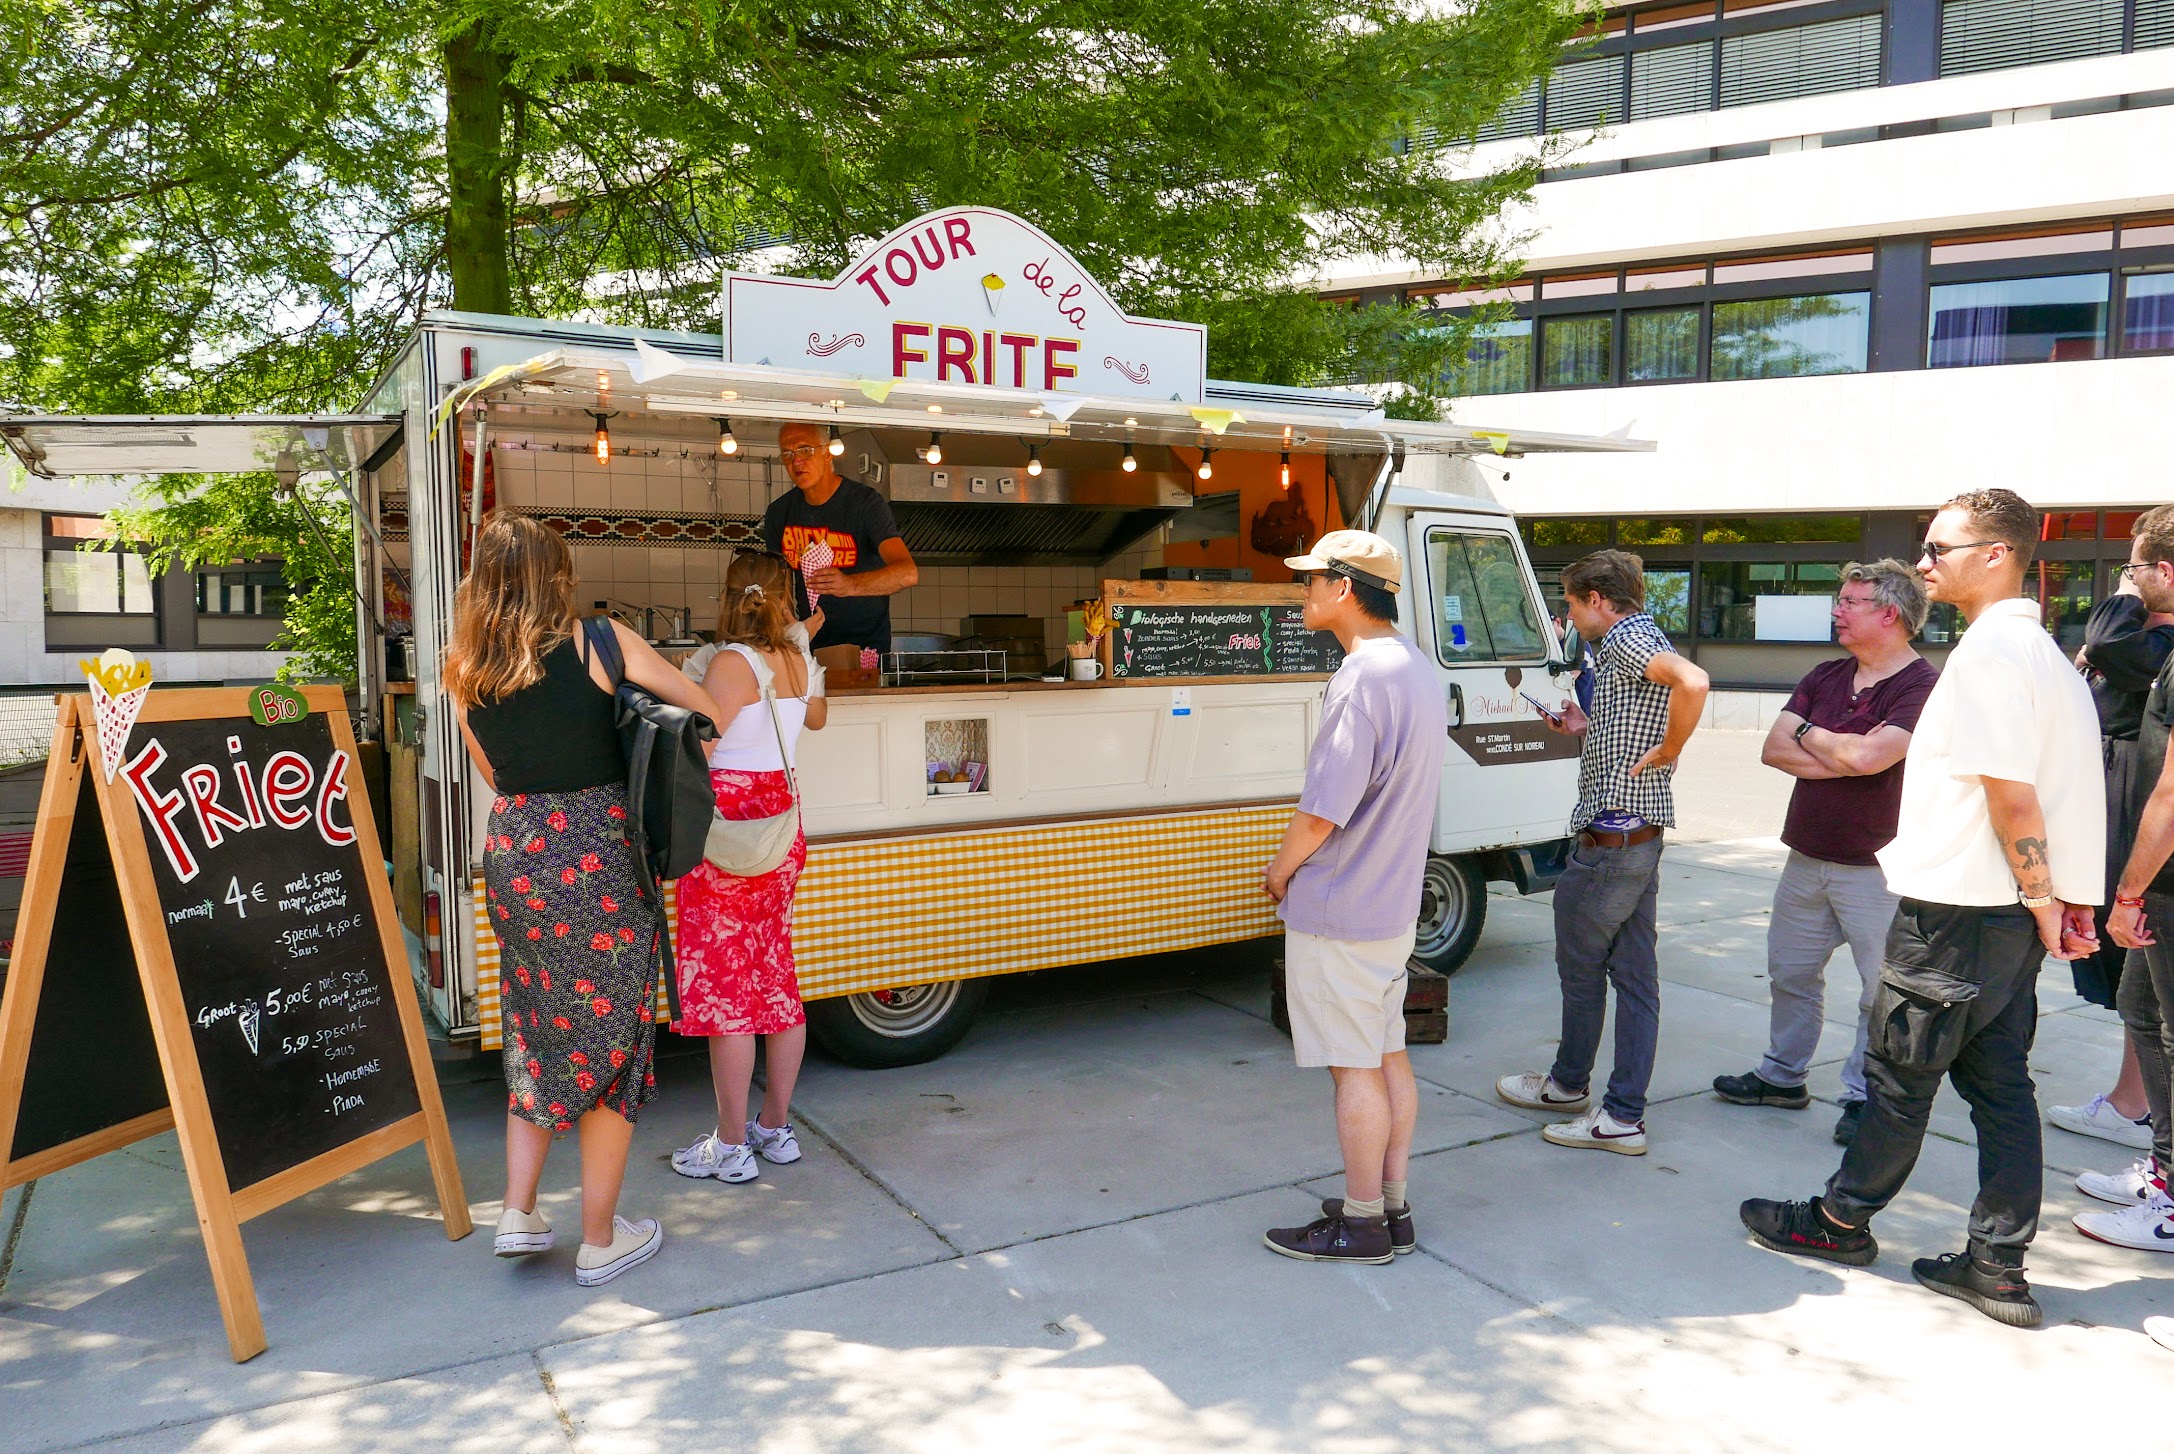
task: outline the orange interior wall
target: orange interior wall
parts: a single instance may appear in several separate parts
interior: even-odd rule
[[[1215,477],[1208,481],[1193,481],[1197,493],[1224,493],[1235,487],[1240,493],[1239,535],[1232,538],[1169,544],[1163,550],[1164,564],[1176,566],[1247,567],[1257,583],[1287,583],[1293,577],[1280,558],[1265,555],[1252,549],[1251,528],[1254,517],[1281,494],[1279,455],[1263,451],[1218,452],[1211,459]],[[1292,491],[1302,496],[1318,535],[1341,526],[1322,456],[1294,454],[1292,461]],[[1179,448],[1173,451],[1186,467],[1198,465],[1198,450]]]

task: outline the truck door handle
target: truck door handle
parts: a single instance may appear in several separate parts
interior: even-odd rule
[[[1448,704],[1450,711],[1449,729],[1453,731],[1463,727],[1465,708],[1461,684],[1451,683],[1448,689]]]

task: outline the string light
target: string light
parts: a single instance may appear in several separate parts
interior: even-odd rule
[[[730,456],[738,453],[739,445],[728,418],[716,418],[719,428],[718,453],[723,456]]]
[[[1121,466],[1124,471],[1128,473],[1135,472],[1138,467],[1132,444],[1129,440],[1125,446]]]
[[[599,465],[608,465],[611,455],[611,442],[606,421],[612,415],[602,412],[591,411],[596,424],[593,451]]]
[[[842,456],[845,450],[845,445],[837,426],[834,424],[829,427],[827,447],[828,452],[833,458]]]
[[[1210,460],[1213,450],[1203,446],[1201,454],[1201,460],[1197,469],[1197,477],[1204,482],[1213,478],[1213,468]]]
[[[1043,467],[1039,457],[1038,445],[1029,444],[1030,457],[1026,467],[1027,474],[1033,478],[1042,475]]]
[[[1290,489],[1292,481],[1289,450],[1281,452],[1280,477],[1281,486],[1286,492]]]
[[[943,457],[940,432],[932,431],[930,440],[924,451],[924,457],[927,463],[931,465],[941,464]]]

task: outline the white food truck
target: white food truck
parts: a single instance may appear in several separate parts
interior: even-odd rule
[[[722,337],[452,313],[430,314],[350,416],[117,419],[0,416],[0,438],[39,475],[270,470],[332,484],[356,517],[359,736],[384,744],[372,781],[424,999],[454,1040],[498,1046],[497,946],[480,903],[481,837],[490,795],[466,760],[438,671],[468,540],[490,509],[546,519],[571,543],[586,602],[633,622],[668,651],[699,646],[731,550],[758,545],[762,509],[791,485],[775,456],[779,425],[809,420],[828,432],[839,471],[887,497],[922,579],[892,603],[897,648],[862,685],[833,672],[829,726],[798,749],[810,852],[796,907],[796,959],[815,1034],[834,1054],[872,1067],[923,1061],[957,1042],[984,1000],[989,976],[1251,939],[1279,932],[1258,878],[1296,801],[1333,654],[1297,628],[1297,587],[1163,566],[1164,540],[1222,533],[1242,501],[1311,490],[1324,529],[1363,524],[1400,543],[1408,563],[1398,625],[1437,661],[1451,724],[1416,954],[1444,972],[1461,965],[1481,931],[1489,881],[1540,891],[1559,871],[1577,771],[1574,742],[1548,733],[1521,693],[1559,701],[1570,684],[1564,651],[1509,513],[1478,495],[1472,454],[1649,449],[1645,443],[1388,420],[1364,393],[1211,382],[1200,328],[1126,316],[1053,240],[1008,213],[957,207],[910,222],[833,280],[729,276]],[[1071,679],[1072,607],[1100,598],[1120,622],[1099,644],[1100,678]],[[1235,611],[1261,623],[1234,634],[1216,623]]]

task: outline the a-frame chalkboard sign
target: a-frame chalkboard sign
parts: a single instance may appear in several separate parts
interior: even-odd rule
[[[464,1238],[472,1227],[340,691],[316,686],[298,695],[268,688],[150,690],[108,781],[90,696],[62,696],[43,787],[10,969],[0,1007],[0,1190],[168,1130],[176,1130],[233,1358],[246,1361],[267,1345],[239,1225],[400,1149],[423,1142],[448,1238]]]

